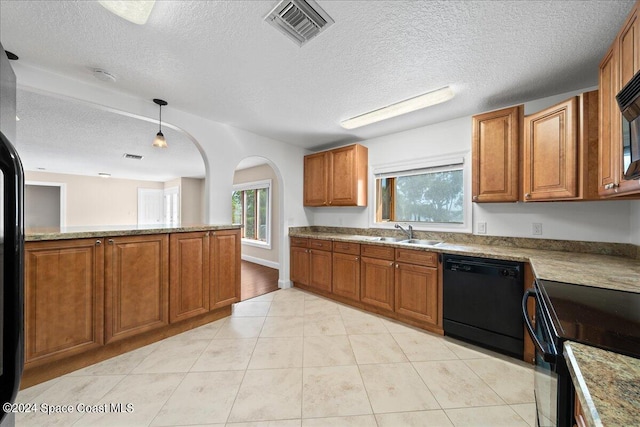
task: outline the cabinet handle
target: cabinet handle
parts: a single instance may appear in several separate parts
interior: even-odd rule
[[[606,190],[609,190],[617,188],[620,185],[616,183],[611,183],[604,186],[605,191]]]
[[[355,257],[355,261],[358,261],[359,259],[359,257]]]
[[[472,198],[472,200],[477,201],[478,200],[478,196],[476,195],[475,194]]]
[[[108,243],[109,245],[113,245],[114,244],[114,240],[112,239],[108,239]]]
[[[102,241],[100,240],[96,240],[95,244],[96,246],[100,246],[102,243]]]
[[[389,266],[393,266],[394,264],[395,263],[391,262],[390,261]]]
[[[397,262],[395,265],[396,270],[397,269],[399,268],[399,264]]]
[[[531,194],[529,193],[527,193],[524,195],[525,199],[529,199],[531,198]]]

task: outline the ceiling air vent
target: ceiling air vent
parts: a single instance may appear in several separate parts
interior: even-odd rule
[[[263,19],[268,22],[293,40],[300,46],[304,44],[334,23],[333,19],[313,0],[283,0]]]
[[[126,153],[122,156],[127,159],[142,160],[144,156],[140,155]]]

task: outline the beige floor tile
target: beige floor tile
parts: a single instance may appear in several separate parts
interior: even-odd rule
[[[203,372],[187,374],[170,398],[164,405],[151,424],[153,426],[170,426],[183,424],[185,425],[211,423],[224,423],[227,419],[244,375],[244,371],[228,371],[226,372]]]
[[[303,374],[302,418],[308,418],[372,414],[372,410],[357,366],[340,366],[332,367],[305,368]]]
[[[346,335],[346,330],[342,321],[342,317],[339,315],[333,315],[321,317],[306,317],[304,321],[304,336],[331,335]]]
[[[38,395],[37,399],[27,403],[37,403],[38,412],[22,413],[16,414],[16,426],[69,426],[81,418],[83,414],[75,410],[75,405],[80,403],[92,405],[97,403],[119,383],[128,377],[120,375],[112,375],[108,376],[64,376]],[[48,414],[42,411],[42,403],[50,407],[58,405],[72,406],[72,412],[66,413],[56,413]]]
[[[189,372],[204,371],[213,371],[244,370],[247,368],[258,338],[241,339],[215,340],[211,341],[191,368]]]
[[[348,335],[358,364],[387,363],[400,362],[404,362],[408,361],[401,349],[390,334],[372,334],[368,335]]]
[[[261,421],[253,422],[231,423],[227,423],[226,426],[229,427],[301,427],[301,419],[294,419],[290,420],[279,420]]]
[[[343,321],[347,334],[387,334],[388,332],[386,328],[378,317],[366,314],[343,314]]]
[[[389,333],[405,333],[418,332],[422,332],[422,330],[402,323],[394,320],[384,318],[380,317],[383,324],[387,329]]]
[[[528,424],[515,412],[506,404],[501,406],[493,406],[478,408],[468,408],[450,409],[445,411],[447,415],[456,427],[528,427]]]
[[[221,327],[227,322],[228,318],[224,318],[218,320],[193,329],[174,336],[167,339],[163,341],[169,341],[204,340],[210,340],[214,338],[217,334]]]
[[[528,423],[530,427],[536,427],[536,408],[535,403],[527,403],[525,404],[520,404],[510,405],[513,410],[522,418]]]
[[[232,305],[232,317],[262,317],[266,316],[270,308],[271,302],[269,301],[256,301],[249,300],[238,303]]]
[[[534,402],[534,369],[530,366],[524,366],[524,362],[520,363],[514,360],[513,362],[492,358],[465,360],[466,364],[508,404],[529,403]]]
[[[299,337],[303,336],[303,332],[304,318],[301,316],[275,316],[266,318],[261,332],[259,337]]]
[[[302,368],[288,368],[286,369],[247,370],[229,417],[229,422],[255,421],[286,419],[300,419],[301,412]]]
[[[123,405],[132,404],[132,411],[96,413],[85,414],[74,426],[148,426],[186,375],[181,373],[166,373],[164,374],[151,374],[129,375],[119,383],[97,403],[102,404],[122,403]]]
[[[392,333],[393,337],[410,361],[450,360],[458,360],[458,356],[445,345],[442,337],[435,336],[425,332],[410,332],[408,333]]]
[[[136,374],[147,373],[188,372],[210,342],[205,340],[183,341],[175,341],[165,340],[133,369],[132,373]]]
[[[308,294],[310,298],[312,295],[299,290],[294,288],[290,288],[288,289],[283,289],[277,292],[273,299],[273,302],[286,302],[304,304],[305,298]],[[318,297],[313,296],[314,299]]]
[[[372,415],[361,415],[359,416],[339,417],[317,418],[302,419],[302,427],[377,427],[376,418]]]
[[[497,353],[491,351],[487,349],[482,348],[469,343],[450,338],[451,337],[444,337],[444,343],[450,350],[454,352],[459,359],[470,359],[487,358],[497,356]]]
[[[313,316],[318,316],[339,315],[340,313],[338,308],[338,304],[332,301],[327,300],[319,298],[314,300],[305,299],[304,310],[304,317]]]
[[[462,361],[430,361],[428,362],[413,362],[414,366],[442,408],[454,408],[476,406],[487,406],[505,404],[498,395],[487,385]]]
[[[320,335],[316,336],[304,336],[303,367],[310,367],[335,366],[348,365],[355,365],[356,363],[349,339],[346,335]]]
[[[60,381],[62,377],[59,377],[36,385],[19,391],[16,398],[16,402],[21,403],[30,403],[35,402],[37,397],[53,386],[56,382]]]
[[[379,427],[435,427],[453,427],[453,425],[443,410],[432,410],[430,411],[423,411],[405,412],[382,414],[376,414],[376,418]]]
[[[304,298],[295,299],[293,300],[274,300],[271,304],[271,306],[268,312],[268,316],[304,316]]]
[[[150,354],[161,344],[158,342],[106,360],[68,374],[69,376],[86,375],[125,375],[130,373]]]
[[[440,409],[439,405],[419,375],[410,363],[396,363],[390,364],[360,365],[360,372],[374,413],[383,413]]]
[[[227,320],[219,330],[214,339],[226,339],[249,338],[258,337],[260,333],[265,320],[265,317],[229,317]]]
[[[248,369],[266,369],[289,368],[302,367],[303,345],[303,337],[288,337],[286,338],[259,338],[249,364]]]

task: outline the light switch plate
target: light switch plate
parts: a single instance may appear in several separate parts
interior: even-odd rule
[[[486,234],[487,230],[486,227],[487,227],[487,223],[485,222],[478,222],[477,225],[477,234]]]
[[[532,223],[532,234],[535,235],[541,235],[543,234],[542,229],[542,223]]]

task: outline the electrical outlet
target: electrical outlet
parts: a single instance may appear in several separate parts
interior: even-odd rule
[[[477,234],[486,234],[487,230],[486,229],[487,223],[485,222],[478,222],[477,225]]]
[[[542,223],[532,223],[532,234],[535,235],[541,235],[543,234],[542,229]]]

